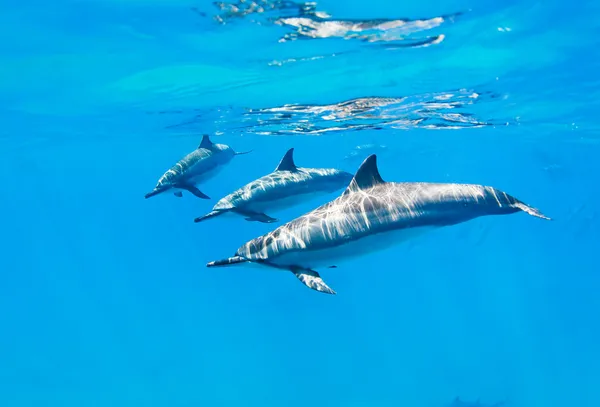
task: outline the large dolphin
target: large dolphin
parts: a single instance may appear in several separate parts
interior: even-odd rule
[[[179,161],[162,175],[154,189],[145,195],[146,199],[168,190],[175,189],[174,195],[181,198],[183,193],[179,190],[186,190],[198,197],[204,199],[211,199],[196,187],[198,183],[206,180],[214,176],[236,155],[245,154],[249,152],[238,153],[234,152],[232,148],[226,145],[213,143],[210,139],[208,135],[203,135],[202,140],[197,149],[188,154]]]
[[[336,268],[339,261],[343,261],[362,254],[384,249],[428,230],[460,223],[482,216],[511,214],[521,211],[540,218],[549,219],[537,210],[509,195],[492,187],[466,184],[418,183],[401,183],[385,182],[379,174],[375,155],[371,155],[363,162],[346,190],[336,199],[259,237],[251,240],[239,248],[233,257],[208,263],[207,267],[222,266],[252,262],[280,269],[292,271],[300,281],[310,288],[324,293],[335,294],[324,282],[315,268],[322,267]]]
[[[267,223],[278,221],[265,213],[266,212],[285,209],[319,196],[336,191],[348,186],[352,178],[352,174],[335,169],[309,168],[297,167],[294,162],[293,155],[294,148],[290,148],[286,153],[274,171],[267,175],[253,181],[242,187],[218,201],[210,213],[195,219],[196,223],[229,212],[245,216],[246,220]]]

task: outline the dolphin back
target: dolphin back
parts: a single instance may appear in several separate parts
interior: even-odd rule
[[[294,171],[275,171],[249,183],[221,199],[213,209],[218,210],[224,210],[259,203],[268,203],[288,198],[294,196],[300,196],[307,194],[329,193],[344,188],[350,181],[351,175],[335,169],[325,169],[301,168]]]

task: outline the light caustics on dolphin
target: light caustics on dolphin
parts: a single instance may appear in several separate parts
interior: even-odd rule
[[[196,218],[194,222],[200,222],[228,212],[245,216],[246,220],[267,223],[275,222],[278,220],[266,214],[274,210],[286,209],[316,197],[337,191],[347,186],[352,178],[352,174],[335,169],[323,168],[311,168],[297,167],[293,161],[293,148],[288,150],[276,168],[273,172],[249,183],[223,198],[214,206],[212,211],[206,215]]]
[[[338,263],[361,255],[384,249],[436,228],[458,224],[481,216],[510,214],[522,211],[539,218],[549,219],[540,212],[506,193],[492,187],[472,184],[410,183],[385,182],[379,174],[375,155],[371,155],[362,164],[348,187],[340,197],[316,209],[242,245],[232,257],[208,263],[207,267],[224,266],[251,262],[293,272],[299,280],[312,289],[331,294],[336,294],[323,280],[315,269],[321,267],[337,267]]]
[[[229,146],[222,144],[213,143],[210,139],[208,135],[204,135],[200,144],[196,149],[184,157],[163,174],[152,191],[146,194],[144,198],[149,198],[169,190],[175,190],[174,195],[177,197],[182,197],[181,190],[185,190],[197,197],[203,199],[210,199],[207,195],[200,191],[195,185],[212,177],[236,155],[245,154],[251,152],[236,152]]]

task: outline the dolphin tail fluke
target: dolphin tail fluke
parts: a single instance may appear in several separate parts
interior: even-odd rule
[[[308,269],[292,267],[291,270],[300,281],[308,287],[314,290],[325,293],[330,294],[336,294],[336,292],[327,285],[320,276],[318,272]]]
[[[214,210],[209,213],[203,216],[195,218],[194,221],[196,223],[201,222],[208,219],[213,217],[218,216],[224,213],[224,211],[220,211]]]
[[[240,256],[234,256],[229,258],[220,260],[213,261],[206,264],[206,267],[218,267],[234,265],[236,264],[248,262],[249,260],[246,259]]]
[[[553,220],[549,217],[545,216],[542,212],[537,209],[530,206],[520,201],[516,201],[512,206],[535,217],[537,217],[546,220]]]

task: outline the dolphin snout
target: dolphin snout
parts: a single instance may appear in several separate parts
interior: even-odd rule
[[[145,199],[149,198],[158,194],[162,192],[164,190],[162,189],[156,188],[150,192],[146,194],[145,195]]]

